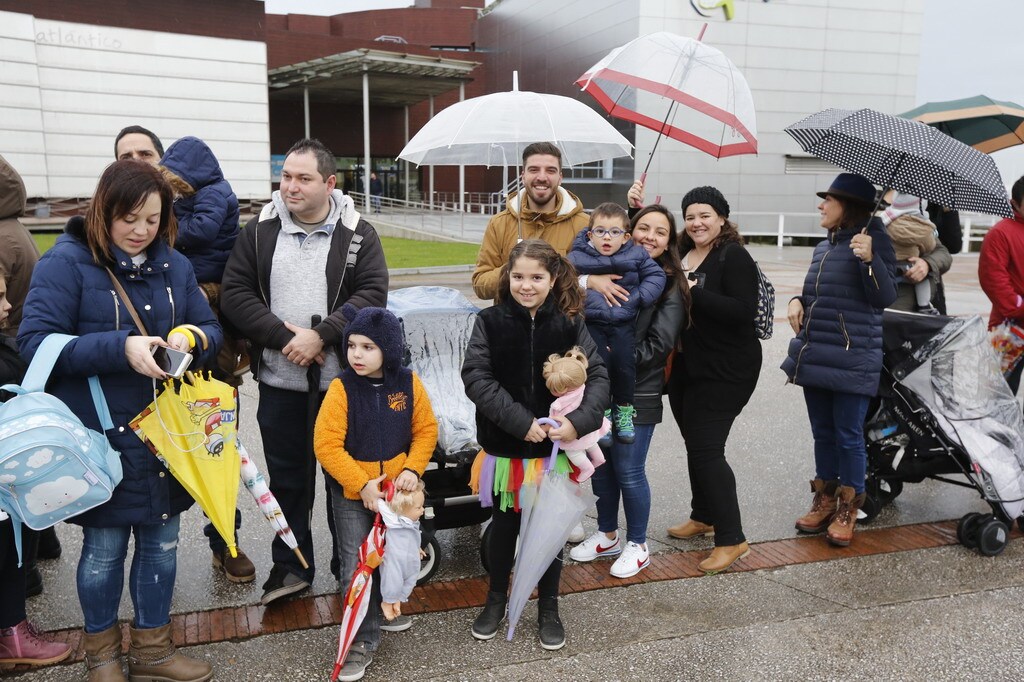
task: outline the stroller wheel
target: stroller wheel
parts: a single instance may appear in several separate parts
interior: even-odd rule
[[[957,524],[957,538],[960,544],[969,549],[974,549],[978,548],[980,523],[985,520],[985,515],[975,512],[964,515]]]
[[[1009,539],[1009,530],[1006,524],[996,518],[991,518],[981,525],[978,534],[978,551],[985,556],[996,556],[1002,552],[1006,547]]]
[[[417,585],[422,585],[428,582],[434,575],[437,571],[440,565],[440,547],[436,537],[430,537],[427,545],[424,549],[426,553],[426,557],[421,560],[421,566],[420,571],[417,577]]]
[[[486,572],[490,573],[490,540],[492,532],[492,526],[489,522],[483,530],[481,535],[480,554],[481,564]],[[517,537],[514,553],[514,557],[518,556],[520,543],[520,539]]]
[[[882,487],[887,485],[885,481],[873,475],[869,475],[865,483],[865,499],[858,513],[858,523],[867,524],[874,520],[881,511],[885,504],[891,500],[887,498],[888,490]]]
[[[884,492],[887,499],[886,504],[890,503],[896,499],[903,491],[903,481],[899,479],[886,479],[881,482],[880,487]],[[888,490],[884,490],[887,486]]]

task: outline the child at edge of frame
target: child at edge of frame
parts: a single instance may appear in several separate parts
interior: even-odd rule
[[[525,240],[514,247],[501,271],[495,305],[479,312],[467,349],[462,372],[466,393],[476,407],[477,439],[484,453],[471,486],[479,488],[481,505],[494,507],[489,532],[490,583],[485,606],[473,623],[472,636],[481,640],[493,639],[506,615],[509,586],[521,516],[519,494],[522,487],[538,484],[552,449],[552,441],[569,441],[600,428],[609,394],[608,375],[583,319],[583,297],[574,267],[543,240]],[[543,363],[552,354],[562,355],[578,345],[588,357],[587,390],[579,407],[565,415],[559,427],[544,427],[536,421],[547,416],[553,398],[542,376]],[[561,550],[538,580],[538,632],[542,648],[555,651],[565,645],[565,631],[557,609],[562,557]],[[554,470],[567,474],[572,469],[564,453],[558,453]]]
[[[339,539],[340,589],[344,593],[359,563],[359,548],[372,529],[384,480],[392,481],[397,491],[416,491],[437,442],[437,422],[427,393],[417,374],[402,365],[404,342],[401,326],[394,314],[383,308],[369,307],[359,310],[347,303],[342,312],[349,322],[342,335],[348,364],[331,383],[317,418],[314,433],[314,449],[332,493],[332,509]],[[381,630],[398,631],[412,627],[408,615],[384,622],[379,579],[374,579],[366,615],[356,632],[338,680],[361,680],[381,640]]]

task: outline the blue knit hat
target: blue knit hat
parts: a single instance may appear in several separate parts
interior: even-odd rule
[[[349,322],[343,331],[342,347],[347,349],[350,335],[357,334],[365,336],[373,341],[382,351],[384,373],[391,375],[401,367],[405,345],[401,324],[396,316],[385,308],[369,307],[359,309],[347,302],[342,309],[342,314]]]

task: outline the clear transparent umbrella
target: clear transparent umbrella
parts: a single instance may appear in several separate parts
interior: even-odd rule
[[[559,448],[557,440],[553,445],[546,472],[536,486],[524,483],[520,491],[521,520],[519,549],[514,568],[508,603],[509,624],[507,638],[510,642],[525,605],[541,577],[564,546],[572,529],[579,523],[586,511],[596,503],[596,497],[563,474],[556,473],[554,464]],[[541,419],[537,422],[558,425],[553,420]]]
[[[518,90],[518,76],[514,75],[513,90],[481,96],[457,103],[439,112],[413,137],[399,155],[401,159],[420,165],[468,165],[503,166],[518,165],[524,148],[534,142],[551,141],[561,150],[564,165],[571,166],[630,155],[632,147],[628,140],[597,112],[582,102],[568,97]]]

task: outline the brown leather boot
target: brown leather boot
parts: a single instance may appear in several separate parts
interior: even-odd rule
[[[810,511],[796,521],[795,526],[797,530],[804,533],[815,534],[825,531],[831,521],[837,507],[836,491],[839,485],[839,481],[824,481],[820,479],[815,479],[810,482],[811,490],[814,495]]]
[[[231,557],[229,549],[225,548],[220,551],[213,553],[212,558],[213,567],[224,571],[225,576],[229,581],[237,583],[245,583],[255,581],[256,571],[254,564],[240,548],[236,548],[237,557]]]
[[[119,623],[105,630],[96,634],[84,633],[84,639],[85,661],[87,668],[89,682],[126,682],[122,667],[122,632]]]
[[[857,519],[857,512],[864,503],[865,493],[856,494],[853,488],[848,486],[839,486],[837,495],[838,503],[837,510],[827,530],[827,539],[831,544],[844,547],[851,544]]]
[[[171,638],[171,624],[162,627],[142,630],[130,628],[131,642],[128,658],[129,677],[131,682],[206,682],[212,678],[212,666],[207,662],[187,657],[178,652]]]
[[[684,523],[667,528],[667,534],[672,537],[680,539],[689,539],[698,536],[714,536],[714,527],[692,519],[689,519]]]

